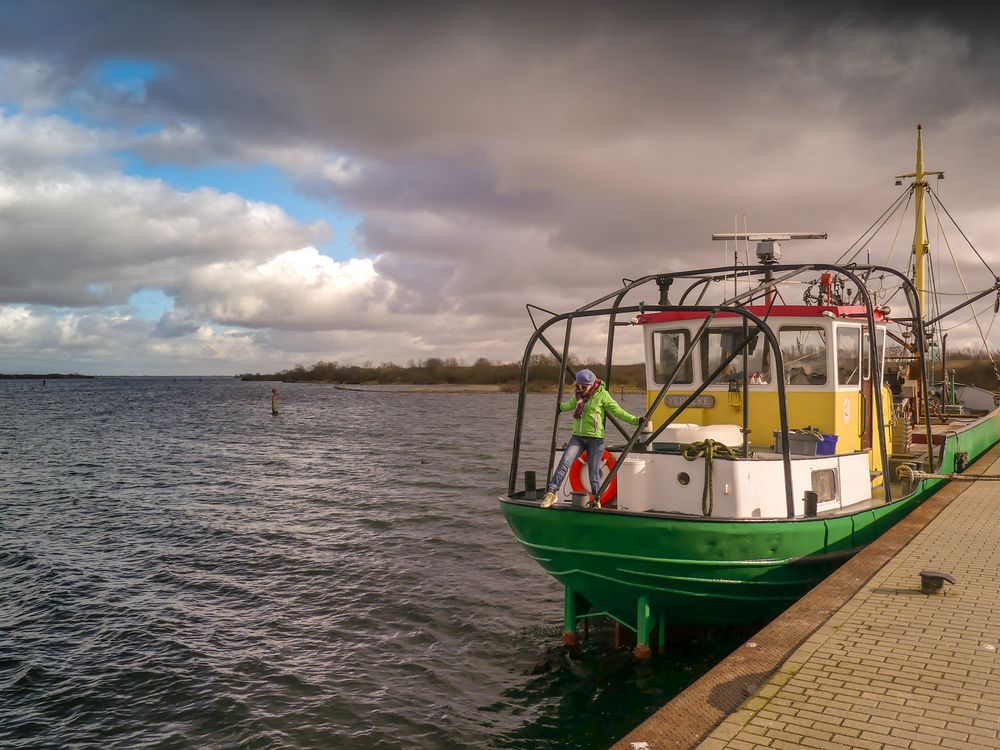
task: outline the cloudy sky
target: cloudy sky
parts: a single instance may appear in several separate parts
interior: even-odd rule
[[[362,364],[439,357],[514,359],[530,331],[525,302],[556,310],[574,308],[629,277],[722,261],[726,250],[709,235],[745,224],[752,230],[828,231],[829,240],[785,246],[787,260],[832,259],[848,247],[899,193],[891,177],[912,169],[916,123],[924,126],[927,167],[949,173],[938,187],[942,199],[989,264],[999,268],[1000,52],[993,18],[957,15],[940,3],[902,13],[885,4],[841,4],[821,14],[791,10],[793,4],[463,3],[38,2],[0,2],[0,372],[76,371],[93,374],[220,374],[275,370],[325,359]],[[953,230],[948,237],[971,290],[990,286],[990,276]],[[904,263],[913,229],[905,224],[895,244],[895,262]],[[960,286],[945,248],[939,277]],[[873,261],[893,246],[891,230],[873,248]],[[584,340],[578,355],[602,351],[595,339]],[[1000,344],[999,326],[989,331],[992,346]]]

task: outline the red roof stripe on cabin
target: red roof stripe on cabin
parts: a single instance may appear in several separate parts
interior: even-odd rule
[[[822,316],[824,312],[830,312],[838,318],[866,319],[866,308],[862,306],[823,306],[801,305],[776,305],[770,308],[764,304],[745,308],[751,313],[761,318],[812,317]],[[638,316],[638,324],[645,324],[675,321],[704,319],[709,313],[696,311],[670,311],[646,313]],[[722,318],[743,317],[735,313],[721,312],[717,317]],[[885,321],[885,316],[881,311],[874,310],[875,321]]]

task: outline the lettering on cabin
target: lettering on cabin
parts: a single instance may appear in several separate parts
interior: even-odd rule
[[[690,408],[712,408],[715,404],[715,397],[712,395],[698,395],[689,405]],[[681,395],[667,395],[665,399],[666,405],[672,407],[678,407],[682,405],[688,397]]]

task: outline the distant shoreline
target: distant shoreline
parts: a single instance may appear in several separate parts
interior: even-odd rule
[[[277,381],[291,383],[307,382],[366,387],[391,386],[435,392],[453,391],[462,392],[518,392],[522,378],[522,362],[492,362],[482,357],[469,366],[454,359],[431,358],[403,366],[388,362],[377,365],[367,362],[361,366],[343,365],[333,362],[319,362],[309,368],[299,364],[290,369],[271,374],[245,373],[236,376],[245,381]],[[646,368],[644,363],[614,365],[608,374],[606,364],[574,361],[572,367],[563,367],[555,358],[537,355],[529,359],[529,391],[554,391],[560,383],[580,369],[587,369],[606,374],[614,392],[619,392],[623,386],[644,393],[646,382]]]
[[[53,373],[51,374],[0,374],[0,380],[44,380],[51,379],[55,380],[60,379],[94,379],[96,376],[77,374],[63,374]]]

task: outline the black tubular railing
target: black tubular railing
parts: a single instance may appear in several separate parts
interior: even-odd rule
[[[558,423],[560,414],[560,410],[557,408],[553,417],[553,424],[551,442],[547,467],[546,480],[552,475],[553,463],[558,432]],[[571,337],[573,318],[567,318],[565,331],[563,353],[560,361],[564,367],[568,366],[568,355]],[[561,403],[563,395],[565,378],[560,376],[558,387],[557,398],[557,404]]]
[[[535,343],[541,338],[547,328],[563,320],[569,321],[581,317],[597,317],[610,314],[616,308],[580,310],[555,316],[544,322],[529,339],[522,362],[522,375],[515,429],[515,438],[508,484],[508,494],[513,495],[516,490],[516,484],[521,438],[523,427],[528,368]],[[686,359],[694,352],[696,342],[707,328],[709,322],[721,312],[746,317],[766,336],[775,354],[775,364],[779,372],[783,372],[783,364],[777,339],[763,320],[743,308],[711,306],[642,306],[617,308],[617,312],[646,312],[675,311],[706,312],[708,316],[673,373],[674,378]],[[783,451],[783,466],[785,478],[786,507],[790,517],[794,517],[794,501],[792,489],[786,402],[783,378],[778,378],[777,384]],[[646,442],[650,442],[720,375],[751,341],[753,337],[744,340],[667,419]],[[645,425],[662,401],[669,383],[664,386],[631,437],[625,450],[621,453],[619,463],[628,455]],[[554,458],[559,412],[557,411],[548,464],[549,470],[546,480],[550,477]],[[560,383],[558,399],[561,403],[562,391]]]
[[[515,495],[520,450],[523,432],[526,395],[530,361],[536,343],[540,341],[560,363],[560,371],[574,376],[568,357],[572,320],[579,318],[609,316],[606,370],[606,378],[610,383],[615,329],[618,314],[669,311],[705,312],[706,320],[640,422],[635,432],[630,435],[616,420],[610,419],[628,441],[618,460],[618,466],[637,443],[642,430],[650,420],[682,366],[692,354],[709,321],[721,313],[743,317],[744,340],[728,358],[686,398],[643,444],[644,449],[696,399],[738,355],[747,358],[746,347],[763,332],[773,352],[778,375],[777,384],[782,439],[786,502],[789,517],[794,516],[783,364],[777,338],[766,322],[770,309],[762,319],[742,307],[742,301],[757,298],[764,292],[794,277],[810,271],[831,271],[845,276],[855,284],[863,300],[869,335],[869,359],[873,362],[875,409],[878,423],[880,456],[882,460],[885,501],[891,502],[891,488],[886,473],[889,467],[886,441],[882,386],[882,361],[879,357],[875,323],[875,308],[871,295],[857,272],[885,272],[900,278],[915,322],[916,347],[919,353],[921,393],[927,395],[926,337],[917,293],[913,284],[903,273],[887,267],[855,264],[847,266],[812,263],[739,268],[723,267],[650,275],[623,283],[622,287],[569,313],[553,314],[540,325],[534,323],[535,329],[526,346],[523,358],[508,490],[508,495]],[[738,277],[749,279],[765,274],[769,277],[763,283],[733,296],[716,306],[686,305],[682,302],[696,286]],[[654,280],[658,283],[695,279],[682,296],[680,305],[652,305],[622,306],[623,299],[630,292]],[[566,320],[567,329],[562,356],[543,335],[549,326]],[[748,443],[748,374],[743,366],[743,419],[744,449]],[[547,481],[552,473],[560,414],[557,408],[549,454]],[[933,472],[932,439],[929,411],[925,407],[924,415],[928,438],[928,466]],[[617,466],[602,483],[598,496],[605,491],[616,471]],[[564,378],[560,378],[557,401],[562,402]],[[612,307],[597,309],[597,305],[612,299]],[[748,336],[750,322],[757,328],[753,336]],[[774,272],[783,273],[775,279]]]
[[[923,320],[921,307],[918,293],[914,283],[903,273],[895,269],[884,266],[874,265],[857,265],[853,267],[862,270],[884,272],[893,275],[900,279],[904,288],[912,316],[912,324],[915,330],[915,344],[918,350],[918,357],[920,368],[920,385],[924,409],[925,428],[927,432],[927,459],[928,471],[933,473],[934,469],[933,458],[933,438],[930,417],[930,411],[927,400],[929,393],[929,375],[927,367],[927,359],[926,324]],[[882,375],[879,367],[878,384],[880,394]]]

